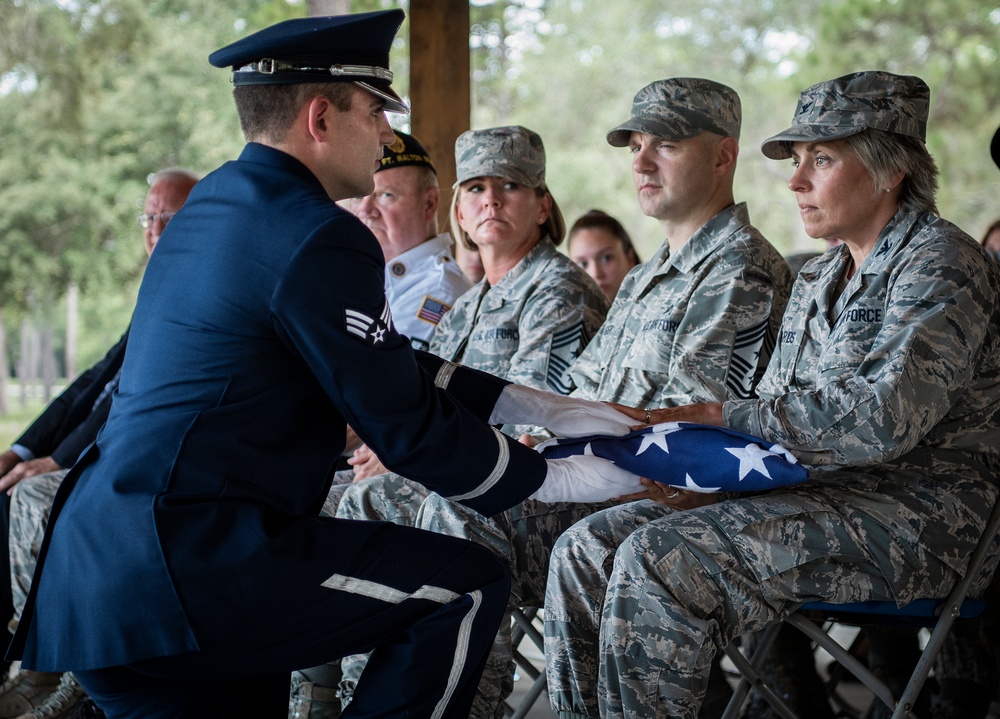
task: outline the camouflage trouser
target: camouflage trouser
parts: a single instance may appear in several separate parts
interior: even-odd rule
[[[377,520],[389,521],[404,526],[414,526],[417,513],[422,502],[430,493],[424,486],[393,473],[388,473],[346,485],[341,494],[335,516],[346,519]],[[341,662],[342,675],[338,690],[342,705],[346,707],[353,698],[354,691],[368,658],[368,653],[345,656]]]
[[[393,473],[388,473],[350,484],[344,489],[335,516],[348,519],[385,520],[404,526],[414,526],[417,513],[423,501],[431,493],[424,486]]]
[[[35,568],[41,542],[43,538],[54,496],[68,470],[58,470],[54,472],[32,476],[22,480],[14,486],[10,506],[9,552],[14,619],[19,620],[24,606]]]
[[[354,478],[354,469],[348,469],[335,472],[331,486],[319,516],[332,517],[336,516],[337,511],[342,498],[347,489],[352,485]]]
[[[981,482],[936,486],[933,480],[910,477],[897,482],[885,481],[857,487],[812,483],[797,489],[720,503],[679,513],[646,501],[609,509],[579,523],[563,535],[553,551],[545,607],[547,666],[550,696],[561,717],[663,717],[695,719],[704,694],[709,671],[717,650],[738,636],[761,630],[787,615],[798,602],[815,598],[841,603],[877,599],[904,602],[923,596],[943,596],[956,579],[956,557],[966,557],[984,524],[982,515],[955,515],[949,492],[960,494],[968,506],[991,506],[994,489]]]
[[[512,691],[514,666],[512,656],[510,610],[519,606],[542,606],[551,550],[559,536],[577,521],[611,504],[548,503],[528,501],[489,519],[462,505],[432,493],[421,507],[416,526],[440,533],[465,538],[490,549],[504,560],[512,575],[511,592],[507,614],[500,627],[481,679],[470,715],[471,719],[490,719],[503,717],[503,702]]]

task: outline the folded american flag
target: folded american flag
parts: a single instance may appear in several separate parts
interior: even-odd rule
[[[787,449],[759,438],[722,427],[682,422],[657,424],[620,437],[598,436],[570,439],[554,439],[538,445],[537,449],[548,459],[562,458],[580,454],[600,456],[637,475],[680,488],[698,492],[751,492],[798,484],[807,480],[807,471]]]

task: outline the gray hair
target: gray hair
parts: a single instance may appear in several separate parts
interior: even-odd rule
[[[151,188],[163,180],[171,180],[185,182],[194,185],[202,178],[196,173],[183,167],[170,167],[159,170],[148,177],[148,183]]]
[[[873,179],[875,191],[888,186],[896,173],[902,171],[905,176],[901,185],[900,206],[906,212],[919,211],[937,214],[936,195],[938,184],[938,167],[923,142],[916,138],[873,128],[869,128],[859,133],[842,139],[854,153]]]

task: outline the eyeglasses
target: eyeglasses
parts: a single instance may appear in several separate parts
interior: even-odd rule
[[[176,213],[175,211],[165,211],[160,213],[143,213],[138,216],[138,224],[144,229],[148,229],[159,219],[164,226],[173,218]]]

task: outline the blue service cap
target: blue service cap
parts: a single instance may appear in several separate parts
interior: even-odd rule
[[[391,112],[406,113],[410,110],[390,85],[394,74],[389,69],[389,51],[395,35],[405,16],[401,9],[345,15],[291,19],[275,24],[213,52],[209,57],[209,63],[216,67],[233,67],[233,85],[244,85],[351,82],[385,100],[385,110]]]

